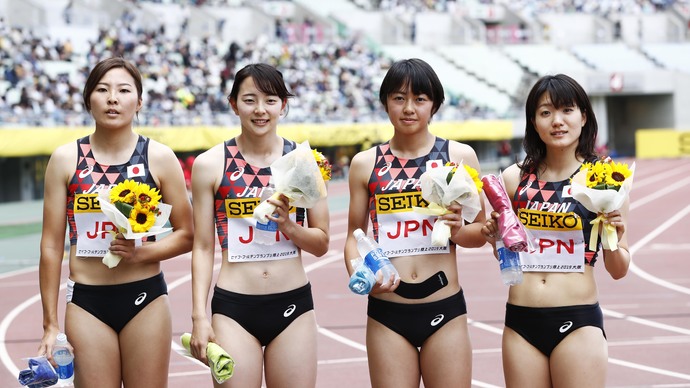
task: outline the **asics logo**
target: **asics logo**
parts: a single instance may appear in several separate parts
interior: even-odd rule
[[[391,163],[389,162],[390,163],[386,163],[386,165],[380,169],[379,170],[377,174],[378,176],[382,176],[386,174],[390,169],[391,167]]]
[[[444,318],[444,315],[442,314],[438,314],[430,323],[431,326],[436,326],[442,322]]]
[[[88,165],[87,168],[84,169],[80,171],[78,176],[83,179],[84,178],[88,176],[92,173],[94,167],[92,165]]]
[[[296,309],[296,305],[294,304],[290,304],[283,314],[284,317],[288,317],[292,315]]]
[[[244,171],[244,167],[240,167],[234,172],[230,175],[229,179],[234,182],[235,181],[236,181],[243,175]]]
[[[141,292],[143,293],[140,293],[134,303],[137,306],[141,305],[143,303],[147,296],[147,293],[145,292]]]
[[[573,323],[572,321],[567,321],[559,328],[559,332],[562,333],[564,333],[570,329],[572,327]]]
[[[526,185],[522,188],[521,188],[519,192],[519,196],[523,195],[526,190],[529,189],[530,185],[531,185],[532,181],[528,181]]]

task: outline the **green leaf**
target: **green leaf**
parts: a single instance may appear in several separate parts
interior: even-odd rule
[[[115,206],[125,217],[129,218],[133,207],[132,205],[122,202],[115,202]]]

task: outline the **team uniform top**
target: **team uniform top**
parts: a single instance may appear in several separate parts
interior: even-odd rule
[[[524,271],[547,272],[583,272],[585,265],[594,266],[596,261],[600,244],[593,251],[589,249],[588,244],[592,230],[590,222],[597,217],[596,213],[589,211],[571,195],[571,187],[570,178],[556,182],[540,181],[534,173],[523,175],[513,199],[513,207],[520,220],[535,238],[537,251],[532,254],[520,253]]]
[[[369,210],[373,228],[374,237],[388,257],[393,257],[424,254],[446,253],[450,251],[449,246],[437,247],[431,245],[431,234],[436,217],[413,212],[413,207],[425,207],[429,205],[421,196],[420,176],[428,168],[442,166],[449,161],[449,141],[438,137],[428,155],[412,159],[401,159],[392,154],[389,142],[377,146],[375,164],[368,183],[369,195]]]
[[[252,243],[254,233],[255,221],[252,217],[253,211],[258,204],[264,188],[268,186],[271,175],[270,167],[259,168],[249,165],[242,156],[237,145],[235,137],[224,142],[225,168],[223,177],[215,196],[215,219],[218,238],[221,248],[228,251],[228,261],[235,262],[256,261],[286,259],[298,256],[298,250],[294,243],[280,232],[276,232],[276,243],[272,245],[263,245]],[[304,224],[306,209],[290,207],[290,218],[300,225]],[[284,139],[283,155],[295,149],[296,143]]]
[[[69,227],[70,245],[77,245],[77,256],[104,256],[112,239],[111,230],[116,231],[115,225],[111,223],[101,210],[97,199],[98,193],[102,190],[106,190],[127,179],[147,184],[153,188],[158,188],[150,172],[148,158],[149,138],[139,135],[135,148],[129,161],[123,164],[109,166],[101,164],[96,161],[91,148],[89,136],[84,137],[77,140],[77,147],[78,157],[76,170],[69,183],[66,207]]]

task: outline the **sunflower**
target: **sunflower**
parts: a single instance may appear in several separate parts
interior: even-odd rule
[[[596,162],[596,163],[583,163],[583,169],[586,169],[586,183],[588,188],[594,188],[604,183],[608,173],[609,167],[607,163]]]
[[[606,177],[606,184],[617,190],[623,183],[627,178],[631,176],[631,172],[628,168],[627,164],[621,163],[612,162],[608,164],[610,170]]]
[[[137,188],[138,183],[132,180],[126,180],[119,183],[112,188],[110,194],[110,199],[111,203],[123,202],[125,203],[134,204],[135,200],[136,200],[135,195]]]
[[[137,203],[133,208],[130,214],[129,221],[131,226],[134,233],[139,233],[146,232],[153,226],[155,222],[155,216],[157,215],[146,206],[143,206]]]
[[[314,149],[312,149],[312,153],[316,161],[320,171],[322,177],[324,181],[329,181],[331,178],[332,167],[327,158],[321,153]]]
[[[151,208],[156,206],[160,202],[161,196],[158,189],[152,188],[147,184],[143,183],[139,185],[137,192],[137,200],[140,204],[145,205]]]
[[[483,183],[480,179],[477,171],[473,168],[467,165],[463,165],[465,169],[469,175],[472,179],[472,180],[475,184],[479,193],[481,193],[483,187]]]

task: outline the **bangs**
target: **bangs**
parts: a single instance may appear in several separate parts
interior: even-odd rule
[[[424,95],[428,96],[430,100],[435,101],[436,99],[431,81],[424,74],[410,74],[408,75],[402,76],[397,79],[391,79],[391,84],[398,85],[398,88],[391,91],[406,94],[409,90],[415,95]]]
[[[548,93],[551,104],[557,109],[564,107],[572,107],[577,106],[582,108],[578,102],[578,96],[571,86],[564,82],[555,78],[554,78],[545,84],[545,90],[541,93]]]

